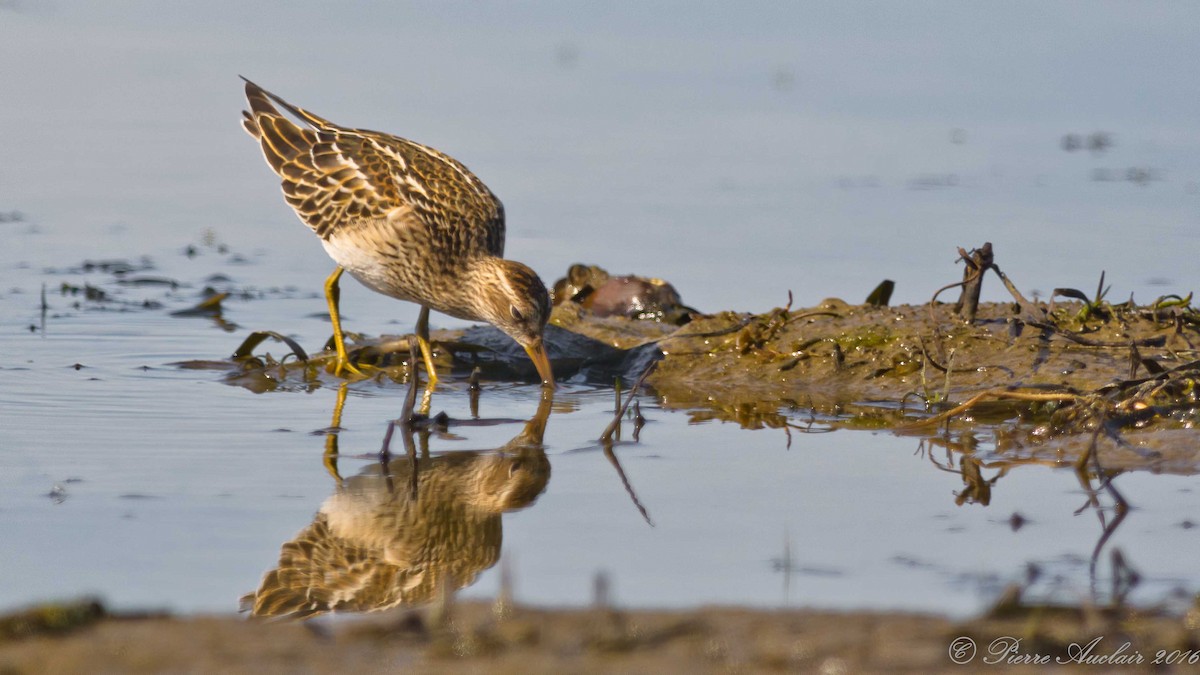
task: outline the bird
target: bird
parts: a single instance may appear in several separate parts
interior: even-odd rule
[[[552,467],[542,445],[553,397],[543,396],[536,413],[516,437],[495,451],[458,451],[430,457],[400,457],[385,464],[373,462],[358,475],[339,482],[313,518],[313,522],[281,546],[278,565],[264,574],[257,590],[240,598],[241,609],[261,618],[307,618],[330,612],[365,612],[428,603],[444,590],[455,591],[474,582],[478,575],[498,562],[502,544],[502,514],[531,506],[547,487]],[[403,429],[407,442],[411,442],[411,429]]]
[[[554,388],[553,374],[543,337],[551,309],[550,297],[540,277],[526,265],[504,258],[505,216],[502,203],[485,184],[460,162],[432,147],[386,133],[339,126],[280,98],[243,77],[249,110],[243,111],[242,128],[259,142],[268,166],[279,176],[285,200],[316,235],[337,266],[325,281],[324,289],[334,333],[336,356],[333,372],[361,374],[348,357],[339,314],[339,281],[344,271],[375,292],[421,305],[415,332],[431,388],[438,380],[429,342],[429,312],[435,310],[457,318],[488,322],[514,339],[526,351],[545,387]],[[302,123],[293,122],[272,104],[276,104]]]

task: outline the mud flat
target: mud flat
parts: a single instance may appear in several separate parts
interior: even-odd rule
[[[923,305],[886,306],[886,298],[858,305],[831,298],[812,308],[780,307],[759,315],[728,312],[704,314],[678,304],[678,294],[662,291],[660,279],[620,285],[634,290],[624,305],[603,294],[604,304],[580,302],[558,292],[546,339],[557,376],[607,385],[619,380],[627,387],[655,363],[644,384],[668,407],[687,410],[696,418],[721,419],[745,426],[803,430],[803,418],[842,428],[889,429],[954,444],[965,429],[992,435],[998,451],[1026,460],[1079,465],[1102,459],[1107,470],[1141,469],[1184,474],[1200,471],[1200,448],[1194,428],[1200,417],[1200,315],[1188,296],[1168,295],[1147,304],[1107,302],[1103,285],[1092,298],[1075,289],[1055,289],[1048,301],[1028,300],[997,270],[1014,301],[978,304],[967,290],[956,305],[933,300]],[[490,326],[434,334],[442,366],[464,380],[475,368],[487,379],[533,379],[533,369],[517,346]],[[294,348],[283,359],[253,353],[272,334],[256,333],[238,349],[232,361],[189,364],[226,370],[228,382],[256,389],[311,386],[330,376],[321,369],[328,355],[310,356]],[[408,342],[401,337],[360,338],[352,355],[369,364],[371,377],[406,380]]]
[[[237,618],[110,615],[96,602],[44,606],[0,618],[0,673],[163,672],[478,672],[501,673],[552,672],[810,672],[833,673],[904,672],[964,672],[963,668],[1032,673],[1072,664],[1097,667],[1097,672],[1188,672],[1200,662],[1200,608],[1178,616],[1121,608],[1029,607],[1007,600],[984,617],[963,621],[921,614],[803,610],[761,610],[715,607],[680,612],[601,609],[546,609],[478,602],[425,611],[396,611],[332,622],[272,623]]]

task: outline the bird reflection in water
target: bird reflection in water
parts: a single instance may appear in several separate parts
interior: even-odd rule
[[[304,618],[335,611],[365,612],[426,603],[473,583],[479,573],[493,566],[499,559],[502,539],[501,514],[531,505],[544,490],[550,477],[550,463],[544,452],[543,437],[551,406],[551,397],[544,393],[536,414],[516,437],[497,450],[454,452],[432,457],[415,455],[411,428],[397,428],[409,453],[369,466],[358,475],[340,481],[333,495],[326,500],[310,525],[281,547],[278,566],[266,573],[257,591],[242,597],[242,609],[258,617]]]

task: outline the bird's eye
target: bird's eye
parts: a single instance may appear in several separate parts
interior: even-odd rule
[[[524,318],[521,312],[514,306],[510,306],[510,311],[513,318],[517,321],[523,321]]]

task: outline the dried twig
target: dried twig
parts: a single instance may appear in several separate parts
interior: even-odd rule
[[[637,392],[641,387],[644,381],[657,365],[657,360],[646,368],[638,379],[635,385],[630,389],[629,394],[624,403],[617,410],[613,419],[605,429],[599,438],[600,442],[606,442],[610,441],[612,436],[619,426],[622,418]]]
[[[963,286],[963,290],[953,310],[969,324],[974,322],[977,311],[982,285],[982,278],[985,271],[992,266],[993,256],[991,242],[986,242],[983,246],[968,253],[961,248],[958,249],[961,259],[965,262]]]
[[[900,431],[920,428],[935,425],[967,411],[986,400],[1011,400],[1035,402],[1067,401],[1072,402],[1081,400],[1083,396],[1068,392],[1024,392],[1004,390],[989,390],[977,394],[958,406],[934,416],[901,425],[895,428]]]

